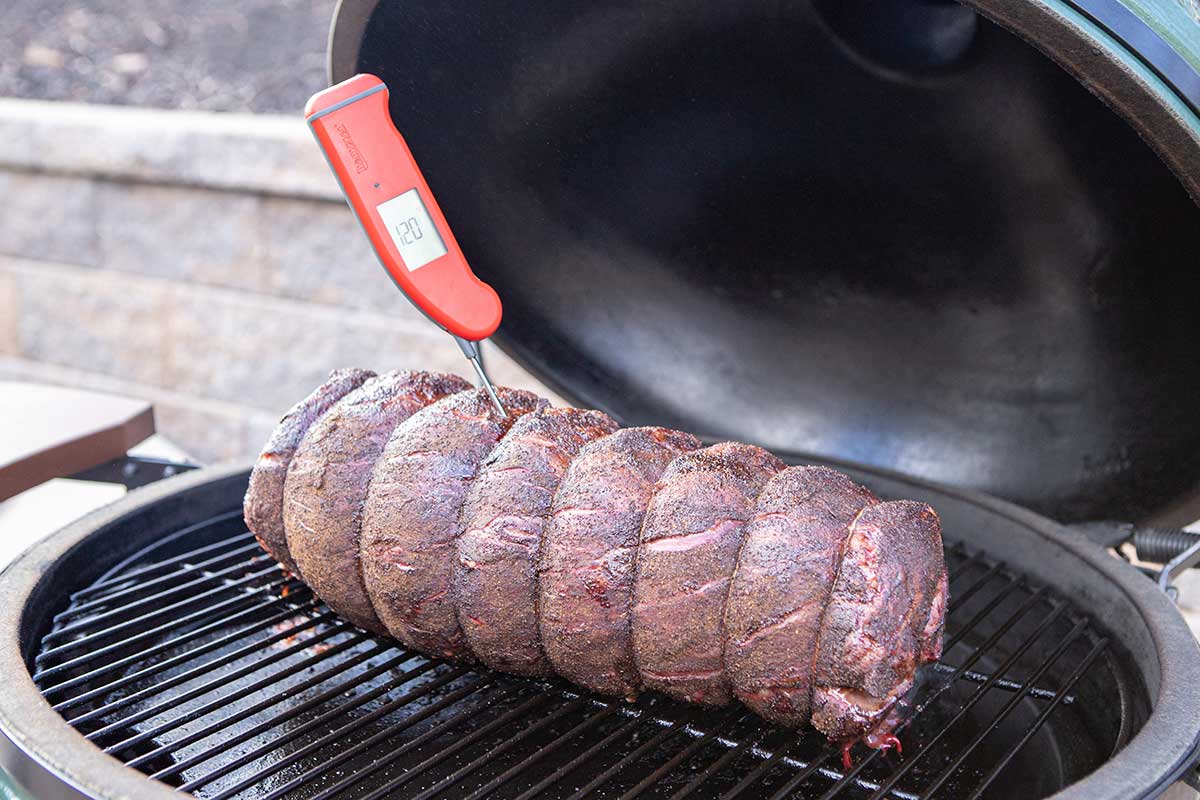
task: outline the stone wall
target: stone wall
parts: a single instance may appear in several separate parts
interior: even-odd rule
[[[0,99],[0,311],[0,378],[56,383],[146,397],[155,402],[159,430],[203,463],[255,454],[281,412],[317,385],[331,368],[356,364],[376,369],[419,367],[473,374],[457,347],[407,303],[382,272],[301,119],[101,107]],[[549,392],[495,348],[487,349],[489,370],[500,383]]]

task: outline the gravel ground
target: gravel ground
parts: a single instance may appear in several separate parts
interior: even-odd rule
[[[205,110],[299,113],[308,97],[325,84],[325,42],[335,0],[4,0],[0,22],[0,95],[18,97]]]

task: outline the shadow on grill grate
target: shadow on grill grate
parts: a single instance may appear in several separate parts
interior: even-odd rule
[[[338,619],[263,554],[234,511],[211,519],[127,560],[75,594],[42,641],[33,677],[55,710],[97,746],[155,778],[203,797],[318,798],[639,797],[1032,797],[1048,794],[1097,767],[1132,735],[1121,713],[1121,689],[1106,641],[1065,598],[958,544],[947,547],[952,579],[944,661],[928,673],[912,701],[915,711],[901,732],[903,755],[855,749],[853,769],[843,771],[840,753],[816,733],[773,729],[740,708],[715,710],[683,706],[649,694],[633,705],[585,694],[563,683],[524,680],[434,661],[351,627]],[[1046,758],[1059,735],[1091,739],[1091,748],[1074,748],[1070,760]]]

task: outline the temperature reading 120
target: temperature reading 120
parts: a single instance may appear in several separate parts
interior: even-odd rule
[[[448,253],[447,249],[416,189],[414,188],[377,206],[377,210],[401,256],[405,267],[411,272]]]
[[[414,217],[411,217],[406,220],[402,221],[397,228],[396,232],[405,245],[414,245],[416,241],[424,237],[418,220]]]

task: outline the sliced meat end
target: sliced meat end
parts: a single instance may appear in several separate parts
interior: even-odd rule
[[[584,446],[569,467],[552,504],[551,513],[544,530],[538,572],[538,623],[545,654],[557,673],[578,684],[604,694],[631,697],[641,688],[633,656],[631,617],[634,566],[643,519],[656,481],[675,456],[699,448],[700,442],[690,434],[659,428],[627,428]]]
[[[746,529],[726,602],[724,665],[735,696],[759,715],[778,724],[801,727],[810,721],[813,660],[822,617],[850,524],[863,508],[879,502],[873,494],[842,473],[823,467],[790,467],[777,473],[764,487]]]
[[[517,420],[480,467],[468,489],[462,511],[462,534],[457,538],[452,590],[459,623],[473,652],[486,666],[509,673],[530,676],[549,675],[553,670],[543,651],[537,624],[537,566],[543,529],[555,494],[571,461],[585,444],[615,432],[619,425],[603,412],[568,408],[548,408],[526,414]]]
[[[435,656],[464,661],[473,660],[457,618],[451,588],[456,541],[461,531],[460,516],[467,491],[478,468],[510,426],[524,414],[547,407],[548,402],[531,393],[502,387],[496,391],[509,416],[501,417],[484,389],[471,389],[446,397],[413,415],[393,431],[372,473],[364,505],[358,550],[364,583],[375,613],[390,634],[408,646]]]
[[[366,594],[358,557],[363,507],[372,470],[394,428],[413,414],[438,399],[470,386],[456,375],[395,370],[371,379],[346,395],[310,426],[293,456],[284,487],[284,526],[288,547],[301,577],[330,608],[358,626],[379,633],[386,632]]]
[[[305,398],[296,404],[284,415],[266,443],[251,472],[243,505],[245,524],[266,551],[292,573],[298,572],[287,543],[283,519],[284,485],[288,469],[297,447],[313,422],[332,407],[337,401],[376,375],[372,371],[354,368],[333,370],[326,381]]]
[[[895,702],[911,689],[918,668],[941,652],[940,632],[944,615],[946,577],[939,519],[933,509],[924,504],[908,501],[892,501],[865,509],[850,526],[850,532],[822,623],[814,669],[814,725],[832,739],[850,740],[865,736],[877,726]]]
[[[746,522],[752,514],[760,492],[768,480],[786,465],[764,449],[739,443],[723,443],[678,456],[671,462],[658,482],[643,523],[637,560],[632,617],[633,651],[642,682],[646,686],[685,701],[718,706],[728,704],[733,698],[723,667],[723,620],[730,577],[734,572]]]

